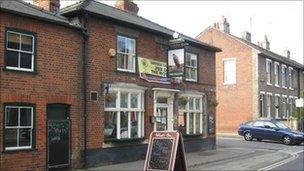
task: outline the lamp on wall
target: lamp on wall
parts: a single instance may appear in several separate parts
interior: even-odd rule
[[[113,57],[117,54],[116,53],[115,49],[111,48],[110,48],[108,52],[109,57]]]

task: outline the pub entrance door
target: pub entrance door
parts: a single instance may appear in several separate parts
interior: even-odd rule
[[[47,105],[47,150],[48,168],[58,168],[69,167],[70,163],[70,126],[69,111],[69,107],[68,105],[60,104],[49,104],[51,105]]]

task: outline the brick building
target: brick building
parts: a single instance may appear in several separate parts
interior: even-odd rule
[[[265,35],[264,40],[257,45],[251,42],[251,34],[248,32],[243,32],[242,39],[230,34],[230,25],[224,16],[220,23],[214,23],[215,26],[209,27],[197,36],[197,39],[221,48],[222,52],[216,54],[216,87],[217,99],[219,103],[216,113],[217,119],[216,121],[218,133],[237,133],[238,126],[243,122],[258,119],[278,119],[287,122],[293,112],[295,104],[295,100],[299,98],[300,92],[303,88],[304,69],[302,65],[290,59],[290,52],[286,50],[286,56],[282,56],[270,51],[270,43]],[[290,125],[295,127],[297,125]]]
[[[115,8],[92,0],[84,1],[65,8],[59,12],[60,0],[49,0],[45,1],[35,0],[33,6],[20,0],[0,1],[0,41],[5,42],[0,48],[0,73],[1,111],[3,115],[0,119],[1,126],[0,147],[2,151],[0,155],[0,170],[43,170],[55,167],[80,167],[84,164],[88,166],[124,162],[141,159],[145,156],[149,134],[154,130],[178,130],[183,133],[186,152],[215,148],[215,107],[214,103],[215,95],[215,55],[220,49],[184,35],[177,36],[181,44],[172,44],[171,40],[174,31],[147,20],[137,15],[138,9],[137,5],[131,1],[118,2]],[[169,79],[168,74],[183,74],[183,79]],[[175,58],[176,54],[183,58]],[[167,69],[173,63],[172,68]],[[172,54],[172,58],[167,57]]]

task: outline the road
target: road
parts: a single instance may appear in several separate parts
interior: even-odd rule
[[[255,160],[254,161],[252,157],[252,162],[256,162],[256,165],[251,169],[256,170],[290,170],[294,171],[299,170],[304,170],[303,161],[304,161],[303,156],[304,145],[294,146],[288,146],[277,142],[265,141],[262,142],[254,141],[249,142],[244,140],[240,137],[241,138],[218,137],[217,142],[217,148],[240,148],[256,150],[256,151],[260,150],[261,152],[266,151],[270,151],[266,154],[260,153],[260,155],[257,155],[260,160]],[[270,158],[274,158],[284,153],[286,154],[290,154],[288,157],[282,158],[277,161],[273,161],[268,163],[266,163]],[[251,168],[250,164],[246,169],[250,169]],[[242,160],[245,162],[245,159],[239,159]],[[262,162],[263,159],[266,162]]]

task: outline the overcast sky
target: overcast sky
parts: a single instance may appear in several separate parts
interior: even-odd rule
[[[231,35],[232,34],[240,37],[242,31],[246,30],[252,33],[252,42],[261,41],[266,34],[270,43],[270,48],[274,53],[283,54],[284,49],[289,49],[291,52],[291,59],[303,64],[304,60],[303,53],[303,1],[220,1],[150,1],[142,0],[140,1],[133,1],[139,5],[139,15],[150,20],[167,27],[192,37],[196,36],[207,27],[220,20],[221,16],[225,16],[230,24]],[[61,1],[61,7],[77,2],[77,1]],[[115,2],[116,1],[102,0],[99,2],[114,6]]]

